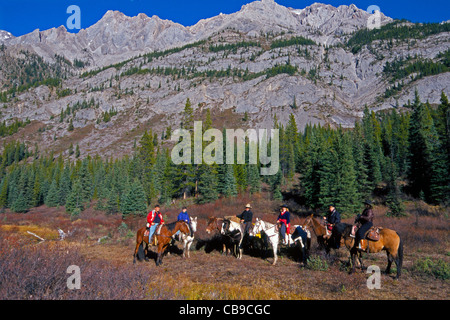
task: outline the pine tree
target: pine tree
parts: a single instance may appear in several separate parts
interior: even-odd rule
[[[119,196],[115,189],[111,189],[108,194],[106,201],[105,208],[107,214],[114,214],[119,212],[119,205],[120,201],[119,200]]]
[[[229,164],[225,164],[225,173],[223,183],[220,187],[220,193],[226,197],[235,197],[237,194],[237,189],[235,176],[234,172],[233,165]]]
[[[138,179],[134,179],[133,183],[131,183],[128,193],[125,196],[120,208],[122,213],[125,215],[129,214],[142,215],[146,214],[147,207],[147,203],[145,193],[141,183],[140,183]]]
[[[368,170],[365,163],[364,158],[364,154],[365,150],[364,145],[364,138],[361,125],[356,121],[354,129],[352,133],[352,147],[353,158],[355,163],[354,166],[356,174],[356,181],[357,191],[361,198],[365,199],[369,198],[372,190],[370,185],[368,182]]]
[[[79,146],[77,143],[75,153],[75,157],[78,158],[80,157],[80,151]]]
[[[66,201],[67,197],[71,190],[71,189],[70,168],[68,164],[64,167],[63,172],[60,180],[59,189],[59,197],[58,204],[62,206],[66,205]]]
[[[198,199],[198,203],[205,203],[213,201],[218,198],[218,185],[217,172],[213,165],[202,164],[204,165],[200,165],[200,175],[198,185],[198,191],[200,195]]]
[[[67,196],[65,208],[67,212],[72,213],[77,211],[81,211],[80,212],[84,210],[84,202],[82,196],[82,191],[83,193],[81,181],[77,179],[73,183],[73,185],[71,191]]]
[[[68,130],[69,132],[74,130],[73,119],[70,119],[69,126],[68,125]]]
[[[365,140],[365,162],[368,169],[368,180],[372,188],[382,181],[382,168],[381,159],[382,155],[381,148],[381,129],[378,120],[377,121],[374,111],[370,112],[366,105],[364,112],[363,123],[363,129]]]
[[[431,108],[428,103],[425,104],[421,103],[417,91],[413,107],[413,112],[411,116],[409,135],[410,147],[410,152],[409,161],[410,165],[408,175],[412,194],[416,197],[422,196],[425,201],[437,203],[444,201],[448,196],[448,185],[446,181],[448,178],[448,170],[445,156],[445,152],[440,140],[431,115]]]
[[[8,197],[8,180],[6,177],[2,179],[0,186],[0,210],[6,208],[8,205],[8,201],[7,203]]]
[[[389,208],[388,215],[394,216],[396,217],[404,215],[404,211],[405,209],[400,197],[400,192],[399,187],[397,181],[397,171],[395,162],[391,159],[388,158],[388,170],[387,189],[388,193],[386,199],[386,204]]]
[[[59,193],[58,195],[59,188],[55,178],[53,179],[45,199],[45,204],[49,207],[54,207],[58,206],[59,202]]]
[[[261,192],[261,181],[260,176],[259,169],[257,164],[248,164],[247,167],[248,176],[247,178],[250,188],[249,190],[250,194],[257,193]]]

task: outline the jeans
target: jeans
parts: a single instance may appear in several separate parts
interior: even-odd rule
[[[286,231],[287,229],[286,224],[282,223],[280,228],[281,240],[284,241],[285,239]]]
[[[160,224],[153,224],[155,225],[151,225],[149,231],[149,244],[151,240],[154,233],[156,229],[159,225]]]

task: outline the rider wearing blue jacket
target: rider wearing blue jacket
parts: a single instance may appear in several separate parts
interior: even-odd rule
[[[182,212],[180,212],[177,218],[178,221],[186,221],[188,225],[192,236],[192,230],[190,224],[190,218],[187,212],[187,207],[183,207],[182,210]],[[179,232],[178,230],[176,234],[179,234]]]
[[[189,225],[190,223],[190,218],[187,212],[187,208],[183,206],[182,211],[178,216],[177,220],[180,221],[186,221]]]

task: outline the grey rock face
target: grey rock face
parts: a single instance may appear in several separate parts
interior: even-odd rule
[[[60,144],[60,149],[65,150],[72,134],[67,131],[69,119],[73,119],[76,135],[82,152],[98,153],[104,156],[118,156],[130,152],[134,139],[142,134],[144,128],[150,127],[159,134],[169,126],[173,129],[179,127],[182,111],[187,98],[191,101],[196,117],[201,118],[206,108],[211,110],[219,126],[228,121],[226,125],[271,128],[275,114],[280,122],[286,122],[292,112],[301,130],[308,123],[323,123],[351,127],[366,105],[375,110],[386,109],[412,101],[416,88],[424,101],[437,104],[442,90],[449,96],[450,73],[445,73],[412,81],[407,79],[402,91],[388,98],[384,97],[386,89],[392,85],[382,72],[386,63],[409,55],[432,59],[450,48],[450,33],[441,33],[409,43],[401,42],[391,45],[379,40],[354,53],[344,45],[351,33],[366,27],[369,13],[352,5],[335,7],[317,3],[303,9],[287,8],[269,0],[246,4],[236,13],[218,15],[188,27],[166,20],[141,14],[131,18],[117,11],[108,11],[96,24],[75,34],[68,32],[63,26],[43,31],[36,30],[26,35],[16,38],[9,34],[0,32],[0,43],[5,43],[8,59],[24,58],[22,50],[36,53],[51,65],[56,62],[55,53],[72,62],[77,59],[90,64],[81,68],[70,68],[63,64],[69,71],[59,87],[38,86],[19,93],[10,101],[1,103],[1,119],[9,121],[14,118],[36,120],[48,127],[40,136],[33,134],[23,138],[42,143],[42,149]],[[292,46],[270,49],[270,41],[293,36],[301,36],[314,40],[316,45]],[[208,49],[210,45],[237,43],[241,41],[255,41],[261,45],[214,52]],[[182,46],[205,39],[205,43],[150,59],[143,54]],[[297,68],[297,72],[291,75],[284,73],[271,77],[265,76],[268,69],[288,63]],[[7,79],[8,63],[2,66],[2,55],[0,51],[0,79]],[[99,70],[99,66],[105,69],[91,75],[81,76],[84,71]],[[381,24],[387,23],[393,20],[381,14]],[[70,89],[69,95],[59,96],[58,90]],[[248,79],[241,76],[246,73],[259,75]],[[118,112],[109,119],[105,120],[105,113]],[[223,75],[205,75],[200,72],[221,73]],[[249,120],[244,123],[242,119],[246,112]],[[61,111],[64,116],[60,123]]]

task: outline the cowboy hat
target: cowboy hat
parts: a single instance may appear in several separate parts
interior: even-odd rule
[[[367,205],[368,205],[372,206],[372,202],[369,200],[365,200],[363,203]]]
[[[248,204],[244,207],[247,208],[252,208],[250,204]]]

